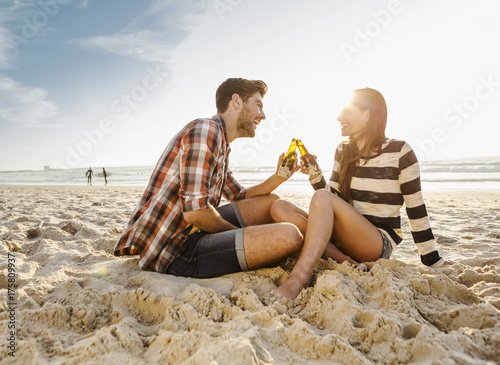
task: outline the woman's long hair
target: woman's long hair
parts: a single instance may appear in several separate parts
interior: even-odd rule
[[[353,90],[353,96],[352,103],[356,105],[363,111],[370,110],[369,120],[358,138],[349,137],[348,141],[344,142],[339,163],[339,188],[340,196],[350,204],[352,200],[350,187],[352,178],[362,157],[367,157],[380,152],[382,145],[386,139],[385,132],[387,121],[387,108],[385,100],[381,93],[376,90],[369,88]],[[360,140],[366,140],[363,148],[359,150],[356,142]]]

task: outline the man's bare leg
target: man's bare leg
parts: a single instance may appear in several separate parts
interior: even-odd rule
[[[326,249],[332,233],[336,242],[340,243],[348,255],[362,261],[374,261],[378,258],[382,249],[382,239],[378,230],[365,218],[351,206],[337,196],[325,190],[317,190],[311,201],[309,215],[308,227],[302,252],[294,268],[287,279],[275,292],[289,299],[295,299],[302,289],[307,286],[316,265]]]
[[[303,241],[303,237],[297,227],[289,223],[276,223],[257,226],[252,226],[244,228],[243,233],[244,251],[248,267],[252,270],[267,265],[274,263],[287,257],[296,252],[302,247]]]
[[[277,199],[273,204],[271,208],[271,215],[272,219],[276,222],[287,222],[292,223],[297,226],[303,235],[307,234],[306,233],[308,217],[308,213],[290,202],[282,199]]]
[[[248,267],[252,270],[265,265],[276,262],[288,256],[297,251],[302,247],[303,241],[303,237],[299,230],[295,225],[288,223],[274,223],[270,214],[271,206],[279,197],[273,193],[268,195],[258,196],[247,199],[236,201],[239,210],[245,224],[243,235],[244,247],[245,255]]]
[[[257,196],[246,199],[235,201],[236,205],[237,205],[246,227],[250,226],[274,223],[270,213],[271,208],[275,201],[279,199],[279,196],[275,194],[268,194],[266,195]]]
[[[358,262],[343,252],[333,244],[329,241],[323,255],[323,258],[331,258],[337,262],[342,263],[346,261],[348,262],[355,267],[359,266],[359,262]]]

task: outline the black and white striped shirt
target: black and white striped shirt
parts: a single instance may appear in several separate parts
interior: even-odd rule
[[[373,156],[361,160],[352,178],[351,189],[352,205],[358,211],[391,240],[391,244],[395,247],[402,241],[402,237],[400,209],[405,204],[413,238],[416,245],[421,254],[421,262],[428,266],[441,266],[444,261],[436,249],[436,242],[432,232],[421,190],[420,169],[415,153],[406,142],[388,138],[382,147],[381,152]],[[334,192],[339,190],[339,158],[344,144],[340,143],[336,151],[335,160],[331,177],[327,187],[313,184],[314,189],[323,188]]]

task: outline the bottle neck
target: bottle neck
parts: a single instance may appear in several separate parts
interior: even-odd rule
[[[295,140],[293,140],[286,154],[286,156],[288,156],[295,153],[296,148],[297,146]]]

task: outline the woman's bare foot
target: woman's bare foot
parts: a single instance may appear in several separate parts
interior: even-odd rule
[[[282,296],[287,299],[294,300],[299,294],[307,285],[307,282],[305,285],[301,283],[300,279],[296,276],[289,276],[284,283],[279,286],[274,292],[277,294]]]

